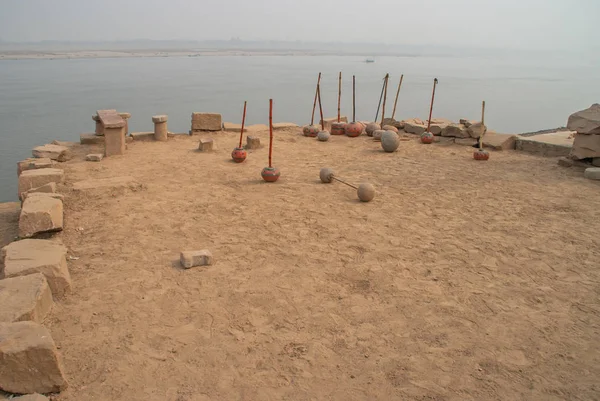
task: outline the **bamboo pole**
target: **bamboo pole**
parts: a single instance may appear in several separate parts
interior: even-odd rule
[[[389,78],[389,74],[386,74],[385,78],[384,89],[385,87],[383,102],[382,114],[381,127],[383,127],[384,123],[385,115],[385,111],[387,96],[387,90]]]
[[[245,101],[244,103],[243,116],[241,130],[240,134],[239,147],[240,148],[242,147],[242,143],[244,128],[245,123],[246,113],[247,102]]]
[[[377,122],[378,117],[381,104],[383,97],[385,86],[385,77],[384,79],[384,83],[382,87],[382,91],[381,92],[378,106],[375,119],[374,118],[374,122]]]
[[[485,119],[484,121],[485,113],[485,101],[482,101],[482,118],[481,116],[482,129],[484,129],[481,136],[479,138],[479,149],[482,149],[483,147],[483,137],[487,131],[487,129],[485,125]]]
[[[396,95],[393,109],[392,116],[392,121],[395,117],[397,103],[399,96],[400,91],[403,80],[403,74],[402,74],[400,79]]]
[[[317,91],[320,84],[321,77],[321,73],[320,71],[318,77],[317,88],[315,94],[314,102],[313,105],[311,121],[311,125],[314,125],[314,117],[316,105],[317,99]]]
[[[320,85],[317,86],[317,91],[319,107],[321,120],[321,127],[323,131],[325,130],[324,125],[324,120],[322,107],[320,89]]]
[[[355,189],[359,189],[357,187],[342,180],[335,177],[336,176],[331,176],[331,178],[350,187]]]
[[[428,123],[427,128],[427,132],[430,132],[430,127],[431,123],[432,113],[434,101],[436,86],[438,82],[437,78],[434,78],[434,83],[433,87],[432,98],[430,108]]]
[[[269,126],[270,132],[269,153],[269,168],[272,168],[272,157],[273,137],[273,125],[272,121],[273,105],[273,99],[269,99]]]
[[[339,75],[338,95],[338,107],[337,112],[338,110],[337,119],[338,124],[340,121],[340,113],[341,97],[342,79],[342,72],[340,72]]]

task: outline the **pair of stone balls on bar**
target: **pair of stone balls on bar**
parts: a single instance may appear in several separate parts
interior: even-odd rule
[[[430,144],[434,142],[434,135],[430,132],[423,132],[425,133],[421,134],[420,139],[423,144]]]
[[[237,163],[241,163],[245,160],[247,156],[247,152],[244,148],[236,147],[232,152],[231,156],[232,156],[233,161]]]
[[[279,169],[278,169],[274,167],[265,167],[261,172],[261,176],[265,182],[276,182],[279,178],[281,174]]]
[[[317,137],[318,133],[322,130],[318,127],[314,125],[309,125],[304,127],[303,128],[303,135],[309,137]]]
[[[359,122],[353,121],[353,122],[345,124],[345,129],[344,129],[346,136],[351,137],[357,137],[361,135],[364,129],[364,125],[363,124]]]
[[[357,189],[357,195],[360,201],[365,202],[369,202],[374,198],[375,194],[375,189],[373,185],[368,183],[360,183]],[[322,168],[319,173],[320,179],[323,183],[331,183],[334,179],[334,173],[333,169],[329,168]]]

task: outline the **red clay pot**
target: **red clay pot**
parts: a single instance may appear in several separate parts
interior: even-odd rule
[[[424,132],[420,137],[422,143],[425,144],[430,144],[434,142],[434,135],[430,132]]]
[[[232,152],[231,156],[233,160],[237,163],[241,163],[246,160],[247,154],[246,150],[242,148],[236,147]]]
[[[345,134],[349,137],[356,137],[360,136],[364,129],[364,125],[358,122],[350,122],[352,123],[345,124]]]
[[[280,173],[279,169],[272,167],[266,167],[262,170],[261,174],[262,178],[267,182],[275,182],[279,179],[280,175]]]
[[[335,122],[331,124],[331,135],[344,135],[345,133],[345,129],[346,123],[339,122]]]
[[[488,160],[490,156],[488,152],[482,149],[478,149],[473,153],[473,157],[475,160],[479,160],[484,161]]]

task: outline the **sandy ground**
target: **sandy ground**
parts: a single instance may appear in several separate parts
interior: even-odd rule
[[[178,137],[167,143],[132,143],[125,155],[94,163],[81,161],[86,151],[79,149],[77,159],[66,164],[66,228],[61,237],[70,249],[74,293],[56,305],[46,322],[61,352],[70,388],[54,398],[61,401],[120,400],[206,401],[211,400],[600,400],[600,184],[583,178],[580,170],[557,167],[556,160],[509,152],[494,152],[489,163],[472,160],[472,148],[402,142],[399,152],[386,154],[369,138],[334,137],[327,144],[299,136],[299,132],[283,132],[276,136],[274,162],[283,175],[275,185],[262,182],[259,173],[267,163],[267,148],[252,151],[244,165],[231,162],[230,153],[237,140],[236,134],[213,133],[219,150],[211,154],[194,152],[199,137]],[[350,182],[371,181],[379,192],[372,203],[359,203],[353,190],[339,183],[321,184],[317,173],[326,165]],[[77,180],[131,175],[140,183],[127,189],[75,192],[68,189]],[[207,268],[179,269],[180,250],[211,249],[217,263]]]

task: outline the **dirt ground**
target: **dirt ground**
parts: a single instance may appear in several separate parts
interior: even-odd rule
[[[218,150],[210,154],[196,152],[198,137],[181,136],[164,143],[143,142],[130,144],[126,156],[109,158],[99,163],[83,162],[83,154],[94,152],[77,148],[78,158],[65,164],[66,228],[61,236],[75,260],[69,262],[74,285],[73,293],[55,306],[46,321],[59,348],[70,387],[53,399],[63,401],[114,400],[208,401],[221,400],[600,400],[600,184],[583,178],[580,170],[559,167],[554,160],[513,152],[494,152],[488,162],[474,162],[470,147],[419,144],[416,139],[404,141],[396,153],[387,154],[370,138],[333,137],[328,144],[300,136],[299,131],[276,132],[274,163],[283,176],[276,184],[263,183],[259,173],[267,163],[267,147],[250,152],[246,163],[236,164],[229,159],[238,135],[230,133],[213,133]],[[332,166],[340,177],[354,183],[366,181],[376,185],[378,195],[371,203],[359,203],[354,190],[339,183],[320,184],[319,168]],[[71,191],[72,184],[81,179],[132,176],[139,184],[126,189]],[[181,270],[178,260],[180,250],[211,249],[216,263],[212,267]],[[268,144],[267,132],[259,133],[263,144]]]

